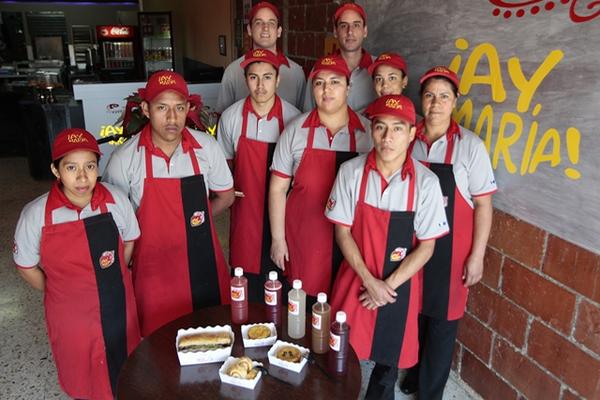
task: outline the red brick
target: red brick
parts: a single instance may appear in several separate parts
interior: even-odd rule
[[[492,358],[492,366],[494,370],[502,376],[529,399],[558,399],[560,393],[561,387],[560,383],[538,367],[525,357],[513,349],[507,342],[500,338],[496,338]]]
[[[501,269],[503,258],[502,254],[493,249],[488,246],[484,259],[484,269],[483,273],[482,282],[494,289],[499,289],[500,281]]]
[[[544,277],[534,273],[506,258],[503,268],[503,293],[509,298],[529,311],[563,332],[567,333],[570,332],[571,325],[575,308],[575,295],[549,281]]]
[[[298,55],[308,57],[314,57],[315,53],[315,45],[314,34],[305,32],[298,37],[297,50]]]
[[[543,266],[543,271],[554,278],[587,297],[596,302],[600,302],[600,256],[557,237],[550,235],[548,242],[545,260]]]
[[[544,244],[545,232],[539,228],[527,223],[501,211],[495,210],[493,215],[494,221],[492,227],[488,244],[493,247],[503,252],[512,258],[530,267],[539,268]]]
[[[319,5],[307,6],[306,13],[306,31],[319,31],[324,32],[327,27],[327,5],[323,4],[317,4]]]
[[[461,378],[485,399],[492,400],[496,399],[503,400],[517,399],[517,392],[509,386],[485,365],[478,360],[468,350],[463,350],[463,354],[461,368]]]
[[[577,341],[596,353],[596,354],[600,354],[600,308],[589,302],[590,301],[583,300],[580,304],[576,324],[576,328],[574,336]]]
[[[305,31],[305,6],[290,6],[289,9],[288,19],[289,31]]]
[[[518,347],[522,347],[525,342],[525,334],[528,317],[526,313],[509,301],[488,288],[484,285],[478,284],[471,289],[467,306],[468,311],[470,312],[492,329]]]
[[[489,361],[491,349],[492,337],[492,331],[487,328],[467,313],[466,313],[460,322],[458,332],[458,340],[467,348],[485,362]]]
[[[323,32],[321,32],[315,34],[315,54],[317,58],[323,57],[325,52],[325,38],[326,38],[328,34]]]
[[[535,320],[530,333],[528,343],[528,352],[529,356],[551,372],[566,384],[586,398],[600,398],[600,363],[600,359],[595,359],[564,338]]]
[[[329,32],[333,32],[333,26],[334,22],[333,19],[336,11],[338,7],[338,5],[334,3],[330,3],[327,7],[327,31]]]
[[[298,34],[295,32],[291,32],[287,34],[288,44],[288,55],[293,54],[297,54],[297,42]]]

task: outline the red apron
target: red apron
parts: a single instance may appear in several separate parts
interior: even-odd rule
[[[330,293],[332,282],[343,259],[343,255],[336,244],[333,225],[324,216],[325,207],[338,170],[342,163],[356,156],[356,138],[354,132],[350,131],[350,151],[333,151],[314,148],[315,127],[310,127],[306,147],[293,180],[293,185],[286,202],[285,232],[289,255],[289,262],[286,269],[287,277],[289,282],[298,279],[302,280],[303,288],[308,295],[315,296],[320,292]]]
[[[418,357],[418,328],[419,294],[415,276],[396,289],[396,302],[371,310],[362,306],[358,298],[361,293],[362,281],[345,259],[334,284],[331,306],[333,311],[345,310],[350,327],[350,343],[360,359],[369,359],[381,364],[406,368],[416,364]],[[351,229],[352,235],[371,274],[378,279],[385,279],[399,266],[402,258],[401,254],[408,254],[413,247],[414,239],[414,213],[412,209],[415,187],[415,178],[409,176],[409,191],[407,211],[402,212],[381,210],[366,203],[364,199],[370,169],[365,165],[363,172],[359,197],[356,207],[354,222]]]
[[[458,190],[453,172],[452,157],[454,146],[454,138],[459,133],[449,134],[444,163],[422,163],[438,176],[442,192],[446,205],[446,217],[451,229],[449,234],[436,240],[435,249],[433,255],[423,269],[419,272],[423,287],[422,309],[421,313],[430,317],[452,321],[462,318],[467,303],[468,289],[463,284],[462,277],[466,260],[471,251],[474,219],[474,211]]]
[[[130,272],[124,263],[123,246],[118,229],[104,202],[100,204],[101,214],[72,222],[53,224],[48,200],[45,212],[45,225],[42,230],[40,254],[40,263],[43,267],[46,278],[44,301],[47,329],[60,384],[64,391],[73,398],[99,399],[114,399],[118,375],[124,362],[140,341],[140,335]],[[57,185],[52,190],[60,190]],[[115,202],[111,197],[107,202]]]
[[[230,237],[230,265],[244,267],[244,275],[248,278],[249,300],[253,302],[263,301],[264,291],[263,287],[268,271],[277,269],[270,259],[271,238],[268,211],[269,169],[271,164],[276,143],[261,142],[247,137],[248,110],[243,110],[242,115],[242,129],[237,148],[235,159],[234,180],[236,189],[244,193],[244,198],[236,198],[231,210]],[[279,135],[283,131],[282,102],[277,96],[274,106],[279,109],[275,111],[279,124]]]
[[[148,147],[144,151],[146,164],[146,175],[142,200],[137,212],[137,216],[142,234],[134,249],[133,279],[142,335],[147,336],[164,324],[202,307],[229,303],[229,275],[228,268],[213,225],[211,209],[203,177],[193,148],[189,148],[189,155],[194,171],[194,175],[182,178],[153,178],[152,155]]]

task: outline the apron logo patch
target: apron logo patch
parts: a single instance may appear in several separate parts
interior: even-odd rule
[[[203,211],[197,211],[192,214],[192,215],[190,219],[190,224],[192,227],[196,227],[202,225],[205,221],[205,212]]]
[[[114,254],[114,250],[110,251],[104,251],[101,256],[99,260],[99,264],[102,269],[105,269],[109,267],[113,264],[115,259]]]
[[[445,209],[448,205],[448,196],[443,196],[443,203]]]
[[[335,206],[336,204],[336,200],[333,198],[329,198],[326,205],[327,209],[331,211]]]
[[[391,262],[395,262],[400,261],[406,257],[406,255],[407,249],[402,247],[398,247],[392,251],[390,255],[390,260]]]

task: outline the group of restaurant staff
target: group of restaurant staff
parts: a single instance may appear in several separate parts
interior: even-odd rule
[[[119,370],[141,339],[165,324],[200,307],[229,303],[230,266],[244,266],[251,301],[262,301],[263,285],[269,270],[284,273],[286,283],[299,278],[310,298],[322,291],[330,295],[332,308],[347,312],[351,344],[360,359],[375,361],[366,394],[367,399],[393,399],[399,368],[409,369],[399,388],[406,394],[417,392],[420,399],[441,399],[449,373],[458,324],[464,312],[469,287],[482,278],[484,255],[492,220],[492,195],[497,189],[489,157],[482,141],[475,134],[456,124],[450,117],[459,97],[459,77],[443,65],[432,68],[420,78],[422,118],[418,122],[414,104],[401,93],[408,83],[408,68],[400,54],[384,53],[375,59],[361,46],[368,33],[365,10],[354,2],[340,5],[334,14],[333,29],[340,50],[317,60],[305,83],[302,68],[275,48],[282,31],[279,9],[269,2],[259,2],[251,9],[247,29],[254,47],[225,70],[219,95],[217,140],[203,131],[186,128],[187,119],[201,103],[178,73],[162,71],[151,76],[140,94],[142,111],[149,121],[140,132],[112,153],[101,182],[97,182],[100,151],[92,135],[81,129],[66,129],[53,142],[51,170],[57,179],[50,192],[32,201],[23,210],[16,229],[13,253],[20,275],[34,287],[43,290],[48,333],[61,387],[70,397],[90,399],[114,398]],[[231,207],[229,266],[219,243],[212,217]]]

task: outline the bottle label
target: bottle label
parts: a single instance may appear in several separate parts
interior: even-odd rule
[[[245,294],[244,287],[237,287],[231,286],[231,297],[232,301],[244,301],[245,299]]]
[[[291,299],[289,299],[288,302],[288,312],[293,315],[299,315],[299,307],[300,303],[299,301],[295,301]]]
[[[272,306],[276,306],[277,304],[277,292],[270,291],[265,289],[264,294],[264,300],[266,304]]]
[[[330,332],[329,345],[332,350],[338,352],[340,351],[340,336]]]
[[[319,314],[312,313],[312,325],[313,329],[321,330],[322,320],[322,316]]]

